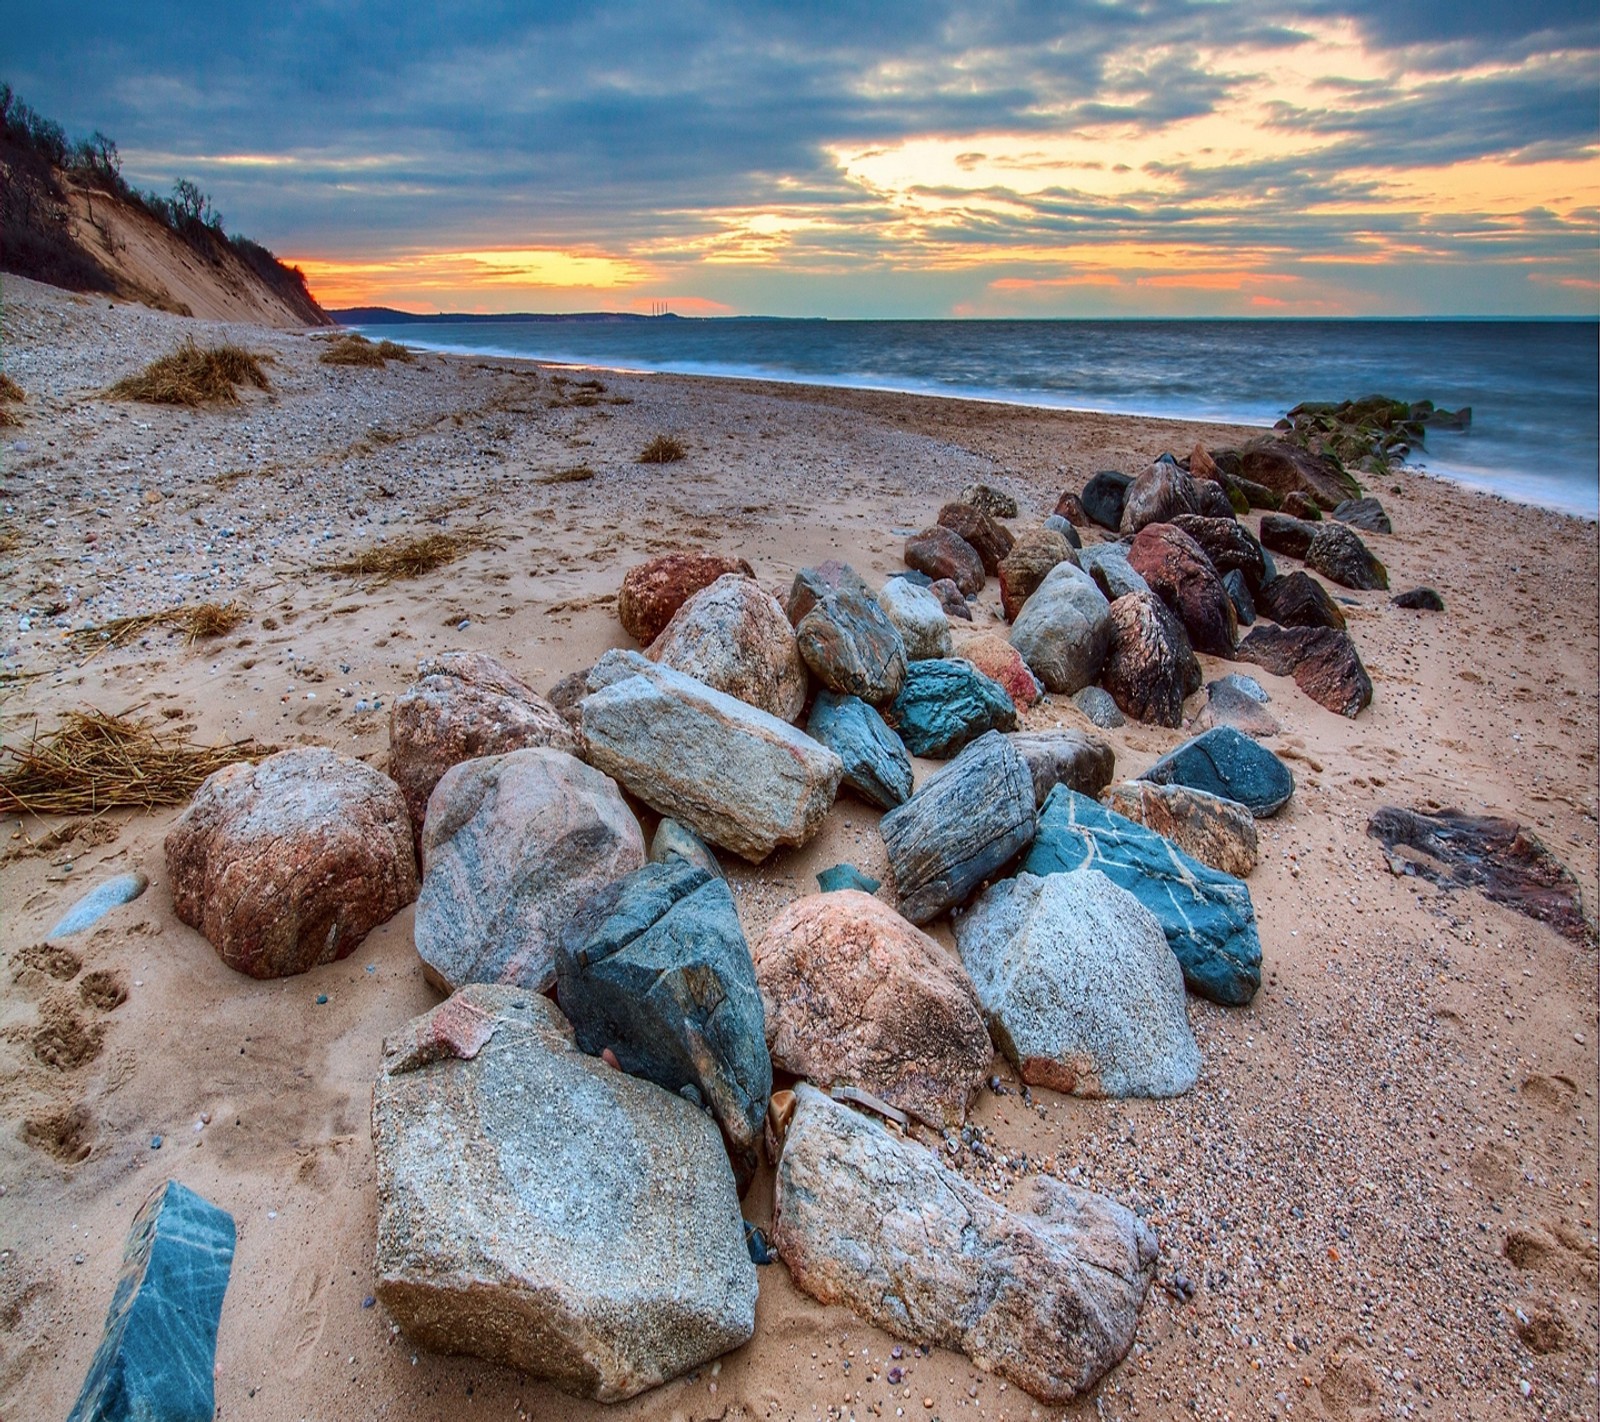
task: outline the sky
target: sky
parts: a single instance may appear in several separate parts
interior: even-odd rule
[[[58,0],[9,7],[0,76],[76,138],[98,128],[118,141],[129,179],[163,191],[185,176],[210,193],[227,224],[301,266],[324,305],[384,304],[414,311],[615,310],[862,317],[1591,315],[1600,309],[1600,4],[1589,0],[994,0],[987,3],[680,0],[374,4],[359,0],[254,5]]]

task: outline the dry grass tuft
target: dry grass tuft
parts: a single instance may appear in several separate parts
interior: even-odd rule
[[[112,397],[152,403],[197,407],[214,403],[237,403],[239,386],[249,385],[262,390],[271,388],[260,357],[233,344],[203,350],[189,337],[172,353],[153,362],[142,371],[117,382],[107,393]]]
[[[0,776],[0,804],[6,811],[48,815],[90,815],[117,808],[147,809],[184,802],[212,772],[239,761],[257,761],[277,749],[250,739],[213,747],[194,746],[173,733],[161,733],[152,721],[128,712],[114,716],[93,709],[67,713],[59,727],[47,737],[35,732],[27,747],[8,746],[0,754],[11,763]]]
[[[0,427],[13,427],[20,426],[22,422],[20,415],[6,407],[10,404],[24,402],[26,397],[21,387],[8,376],[0,372]]]
[[[638,462],[664,464],[681,460],[686,456],[687,450],[682,441],[673,436],[657,435],[640,454]]]
[[[414,354],[402,345],[387,339],[374,343],[358,333],[351,332],[339,337],[319,358],[321,363],[332,365],[382,368],[389,359],[411,364],[415,359]]]
[[[76,630],[70,634],[70,641],[81,647],[94,647],[98,650],[115,649],[130,643],[153,629],[165,627],[183,630],[188,642],[225,635],[246,620],[247,611],[241,604],[231,602],[224,604],[206,603],[119,618],[98,626]]]
[[[438,532],[369,548],[349,559],[317,566],[314,571],[344,574],[369,579],[372,586],[382,586],[394,581],[422,576],[448,564],[469,552],[497,545],[490,533],[480,530],[463,530],[456,532]]]
[[[542,484],[558,484],[590,481],[596,477],[596,471],[586,463],[541,475],[535,482]]]

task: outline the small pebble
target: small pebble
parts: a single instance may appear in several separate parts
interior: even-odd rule
[[[316,1005],[325,1005],[329,1000],[327,994],[318,994],[315,1000]]]
[[[150,1145],[151,1150],[158,1150],[162,1148],[163,1142],[163,1138],[160,1134],[151,1136]]]
[[[375,1306],[376,1301],[374,1296],[368,1295],[362,1300],[362,1309],[369,1309]]]

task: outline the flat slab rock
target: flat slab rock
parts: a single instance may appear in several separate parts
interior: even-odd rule
[[[925,1146],[889,1135],[886,1129],[802,1082],[776,1174],[773,1240],[799,1289],[826,1304],[840,1303],[877,1326],[909,1341],[959,1349],[977,1364],[1046,1403],[1065,1403],[1091,1389],[1129,1350],[1157,1260],[1156,1236],[1130,1211],[1109,1199],[1039,1176],[1008,1205],[1001,1205],[946,1167]]]
[[[1213,868],[1237,878],[1246,878],[1259,863],[1259,838],[1254,816],[1244,805],[1206,792],[1178,785],[1160,785],[1139,779],[1112,786],[1103,798],[1109,809],[1167,838],[1186,853]]]
[[[436,1352],[469,1354],[517,1369],[579,1396],[610,1402],[634,1396],[743,1344],[753,1335],[757,1284],[744,1233],[733,1176],[715,1122],[686,1100],[582,1053],[559,1009],[536,992],[475,984],[389,1038],[371,1106],[378,1203],[375,1293],[413,1343]]]
[[[1261,625],[1252,629],[1239,645],[1235,655],[1239,660],[1255,663],[1274,675],[1291,675],[1303,693],[1327,709],[1353,719],[1372,702],[1373,684],[1348,633],[1332,628],[1286,628]]]
[[[1063,786],[1054,790],[1039,817],[1039,832],[1021,869],[1036,876],[1093,867],[1135,896],[1159,921],[1191,992],[1224,1005],[1248,1004],[1260,985],[1261,948],[1251,896],[1244,882],[1199,862],[1166,838]]]
[[[1228,725],[1211,729],[1173,749],[1138,777],[1158,785],[1180,785],[1238,802],[1259,819],[1275,815],[1291,798],[1295,789],[1293,774],[1276,755]]]

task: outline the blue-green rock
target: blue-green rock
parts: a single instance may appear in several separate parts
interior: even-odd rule
[[[236,1234],[232,1216],[176,1181],[167,1181],[150,1197],[134,1219],[102,1338],[68,1422],[209,1422],[215,1409],[213,1378],[219,1317],[230,1274]]]
[[[917,661],[909,664],[903,686],[888,711],[906,748],[915,755],[944,760],[957,754],[967,743],[990,730],[1011,731],[1017,724],[1015,705],[1002,687],[962,658]]]
[[[824,870],[815,875],[821,892],[827,893],[845,890],[856,890],[870,895],[876,892],[881,882],[865,874],[852,864],[842,863]]]
[[[1294,793],[1295,781],[1287,766],[1269,750],[1230,726],[1218,726],[1179,746],[1138,777],[1159,784],[1173,784],[1203,791],[1243,804],[1258,818],[1270,817],[1285,805]]]
[[[1052,791],[1039,816],[1037,831],[1022,871],[1040,876],[1093,867],[1133,894],[1160,922],[1191,992],[1224,1005],[1248,1004],[1260,985],[1261,948],[1250,894],[1243,881],[1198,862],[1161,835],[1062,785]]]
[[[148,877],[138,870],[117,875],[101,883],[77,900],[64,916],[44,936],[50,940],[77,933],[91,926],[112,909],[137,899],[148,886]]]
[[[838,755],[844,764],[843,784],[885,810],[903,804],[913,791],[913,772],[906,748],[876,710],[859,697],[821,690],[816,696],[806,729],[808,735]]]
[[[721,1125],[741,1181],[753,1173],[772,1083],[764,1014],[751,957],[727,883],[686,861],[645,865],[611,884],[579,906],[563,932],[555,963],[558,999],[584,1051],[596,1056],[609,1046],[624,1070],[676,1093],[692,1086]]]

